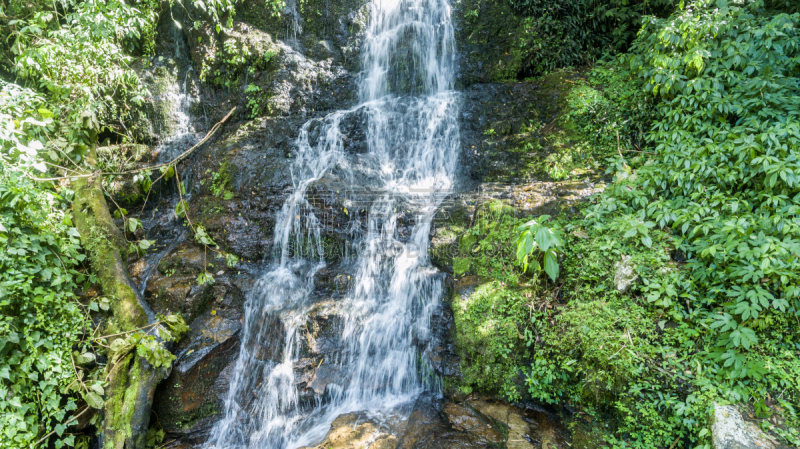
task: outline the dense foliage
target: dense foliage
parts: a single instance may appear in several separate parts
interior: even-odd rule
[[[29,447],[35,443],[87,447],[88,438],[65,430],[80,414],[89,419],[88,410],[104,407],[105,356],[119,357],[133,349],[119,344],[136,338],[135,349],[153,363],[168,364],[172,357],[152,336],[144,337],[137,333],[116,339],[110,350],[90,317],[90,313],[108,310],[113,297],[98,297],[93,301],[78,302],[80,291],[98,280],[84,266],[85,253],[81,243],[92,236],[81,236],[73,226],[70,205],[73,194],[68,183],[40,182],[37,177],[81,173],[93,168],[85,166],[85,156],[102,131],[122,132],[133,108],[141,102],[144,91],[135,72],[130,68],[131,56],[149,51],[159,1],[12,1],[0,4],[0,27],[8,36],[0,47],[2,72],[15,83],[0,82],[0,299],[0,439],[5,447]],[[178,335],[185,328],[178,317],[163,318],[166,327]],[[97,425],[99,415],[94,415],[91,422]]]
[[[471,362],[460,388],[495,391],[513,399],[526,396],[545,402],[577,406],[593,420],[613,424],[592,438],[614,447],[709,447],[709,418],[716,403],[736,403],[759,419],[762,427],[791,446],[800,444],[798,401],[800,299],[797,292],[797,215],[800,192],[798,181],[800,67],[797,5],[779,1],[739,3],[703,0],[687,2],[668,18],[644,18],[645,25],[628,52],[596,65],[588,81],[570,80],[554,140],[557,160],[549,170],[552,179],[566,178],[574,168],[606,168],[615,181],[578,216],[547,222],[566,236],[560,275],[552,285],[540,275],[483,270],[491,280],[453,303],[459,340],[466,344],[461,355]],[[518,220],[498,218],[491,233],[484,232],[479,221],[461,239],[476,235],[478,247],[492,241],[492,235],[515,234],[505,242],[509,250],[522,242],[512,230]],[[613,274],[626,266],[634,283],[619,291]],[[478,273],[477,256],[470,256],[469,271]],[[486,262],[503,267],[508,254]],[[516,373],[525,371],[526,386],[519,385]],[[559,148],[559,138],[570,143]]]
[[[677,246],[689,257],[686,273],[669,280],[674,287],[671,291],[652,289],[647,298],[677,322],[688,321],[717,335],[704,350],[721,378],[728,382],[733,399],[763,398],[767,391],[756,391],[744,379],[760,380],[768,371],[758,354],[763,339],[782,338],[774,333],[787,319],[795,321],[800,307],[800,294],[796,286],[798,231],[796,219],[800,190],[797,160],[800,147],[799,115],[800,39],[797,29],[800,16],[767,11],[763,3],[755,2],[745,7],[728,6],[722,1],[711,4],[699,1],[667,20],[649,23],[625,60],[646,84],[644,88],[659,97],[658,118],[648,136],[656,151],[655,158],[641,166],[632,177],[616,183],[587,216],[602,226],[609,213],[622,213],[638,221],[673,229]],[[790,350],[795,344],[788,341],[780,344]]]
[[[37,149],[43,145],[37,138],[48,123],[38,119],[35,113],[26,113],[19,109],[35,107],[42,100],[30,91],[3,84],[0,96],[0,117],[4,126],[0,131],[0,430],[0,439],[15,447],[28,446],[50,430],[48,425],[65,421],[65,414],[76,409],[75,399],[61,394],[75,377],[69,355],[88,325],[88,318],[74,296],[75,289],[86,277],[77,270],[85,256],[81,253],[77,231],[71,226],[65,189],[62,195],[27,178],[17,169],[34,164]],[[17,112],[13,118],[8,112]],[[74,437],[70,437],[66,442],[71,443]]]
[[[598,68],[593,81],[600,84],[625,80],[653,96],[652,125],[645,134],[646,146],[634,134],[623,135],[623,146],[637,152],[617,159],[610,169],[617,172],[616,181],[585,213],[587,222],[570,224],[567,228],[586,227],[593,244],[574,238],[568,257],[582,256],[568,282],[575,309],[557,319],[567,326],[550,333],[530,373],[530,394],[543,399],[554,397],[614,410],[621,441],[610,437],[609,442],[640,447],[669,446],[676,437],[700,446],[709,441],[704,421],[713,402],[749,403],[757,417],[765,418],[779,412],[788,425],[764,424],[794,444],[798,443],[796,404],[800,394],[796,379],[799,371],[797,326],[800,313],[796,276],[798,243],[797,214],[800,190],[796,176],[799,144],[800,53],[799,16],[782,10],[780,2],[735,4],[720,0],[691,2],[667,19],[649,19],[628,54]],[[624,316],[638,315],[653,328],[615,325],[589,335],[615,335],[619,339],[617,359],[625,354],[626,336],[637,350],[602,383],[610,387],[607,397],[591,399],[585,390],[597,391],[591,377],[604,366],[603,357],[587,359],[590,354],[609,345],[590,342],[569,330],[579,322],[571,318],[588,302],[624,308]],[[609,288],[610,261],[627,254],[638,256],[634,264],[643,283],[632,292],[637,303],[621,305]],[[585,347],[579,357],[559,355],[565,338],[577,338]],[[610,139],[608,124],[584,121],[584,132],[604,134],[597,142]],[[622,96],[610,99],[621,110],[635,110],[643,104]],[[588,323],[610,321],[601,315],[579,319]],[[669,253],[687,264],[670,267]]]
[[[674,8],[674,0],[616,0],[610,1],[588,0],[509,0],[514,9],[525,16],[522,36],[519,43],[525,62],[526,72],[534,74],[546,73],[559,67],[582,66],[595,60],[604,54],[625,51],[634,39],[645,17],[668,15]]]

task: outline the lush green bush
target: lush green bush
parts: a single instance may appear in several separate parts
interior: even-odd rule
[[[76,409],[76,399],[65,393],[67,385],[75,378],[71,357],[73,349],[90,323],[74,294],[79,284],[86,279],[78,270],[83,259],[77,232],[71,225],[68,199],[46,185],[32,181],[24,174],[40,161],[36,156],[41,144],[42,129],[52,121],[43,119],[42,115],[50,115],[43,108],[41,113],[34,112],[43,100],[29,90],[3,84],[0,94],[0,117],[2,124],[0,131],[0,430],[0,438],[11,447],[26,447],[56,426],[63,434],[67,413]],[[74,443],[74,436],[65,436],[64,443]]]
[[[699,446],[709,442],[705,421],[711,401],[748,402],[759,418],[780,411],[788,425],[773,428],[791,444],[798,444],[796,404],[800,398],[797,326],[800,322],[800,292],[797,288],[800,188],[797,162],[800,145],[800,36],[796,30],[800,21],[796,6],[758,1],[742,4],[703,0],[692,2],[667,19],[649,19],[629,53],[596,71],[596,83],[609,73],[644,90],[655,100],[652,125],[645,134],[646,146],[633,137],[628,142],[641,152],[625,153],[625,140],[616,163],[609,168],[618,173],[616,180],[586,213],[590,243],[572,242],[567,258],[584,257],[576,266],[581,274],[566,281],[574,303],[561,319],[575,327],[550,336],[566,338],[580,328],[581,319],[569,319],[586,301],[613,301],[608,278],[610,263],[625,254],[659,254],[665,264],[670,251],[686,266],[641,272],[649,264],[641,260],[637,264],[641,281],[630,294],[644,314],[640,327],[656,329],[628,365],[632,375],[622,383],[608,382],[615,394],[593,402],[579,391],[587,385],[587,370],[602,366],[583,351],[558,362],[560,342],[538,354],[531,373],[531,393],[541,398],[571,398],[614,411],[619,433],[628,435],[615,443],[642,447],[669,446],[676,435]],[[585,120],[580,132],[608,140],[607,126]],[[637,107],[632,97],[617,97],[619,111]],[[549,363],[554,373],[541,368]],[[583,319],[604,320],[601,315]],[[616,329],[620,340],[627,335]],[[548,375],[557,381],[544,382]]]
[[[561,218],[559,224],[568,231],[562,271],[557,284],[526,298],[527,277],[519,273],[517,282],[487,284],[459,305],[468,335],[480,335],[480,323],[498,328],[516,322],[518,334],[497,332],[471,344],[485,364],[469,368],[467,379],[477,388],[491,388],[491,374],[502,384],[513,383],[520,368],[526,363],[528,395],[544,402],[575,405],[593,417],[612,424],[604,440],[613,447],[709,447],[709,416],[715,402],[738,402],[760,419],[779,413],[779,419],[760,422],[793,446],[799,443],[798,401],[800,298],[797,290],[798,224],[798,145],[800,141],[800,56],[797,6],[779,1],[729,5],[723,1],[695,1],[666,19],[649,19],[630,52],[596,66],[587,82],[576,81],[568,90],[559,126],[579,150],[617,176],[595,203],[583,209],[585,220]],[[623,255],[628,257],[637,280],[626,294],[617,292],[612,278]],[[557,312],[546,307],[555,291],[563,301]],[[513,398],[514,390],[500,389]],[[503,350],[514,347],[505,359]]]
[[[786,314],[796,316],[800,307],[800,293],[796,286],[798,241],[800,229],[796,221],[800,191],[798,157],[800,146],[800,93],[798,87],[800,72],[800,35],[796,31],[800,16],[768,12],[760,1],[744,7],[726,6],[723,0],[715,3],[698,1],[667,20],[650,22],[633,47],[634,53],[627,59],[646,84],[644,88],[659,97],[658,118],[649,135],[657,155],[604,195],[589,217],[601,224],[609,212],[628,214],[640,221],[648,220],[674,230],[677,244],[689,257],[688,285],[675,297],[652,295],[650,300],[664,308],[674,320],[688,320],[719,330],[719,339],[708,350],[709,359],[731,386],[733,398],[748,399],[755,393],[739,379],[760,379],[764,372],[763,362],[748,355],[760,345],[759,332],[770,333],[771,321]]]
[[[77,230],[72,227],[70,205],[72,195],[67,183],[36,182],[33,178],[69,174],[93,169],[84,165],[84,158],[90,145],[96,145],[98,133],[126,118],[131,105],[141,101],[143,92],[135,72],[129,68],[130,53],[142,47],[143,34],[152,36],[158,2],[84,1],[68,0],[53,2],[11,0],[0,6],[0,27],[9,37],[0,46],[3,73],[26,87],[0,81],[0,437],[3,447],[26,448],[43,438],[43,445],[86,447],[88,439],[66,431],[77,415],[90,408],[103,408],[105,381],[100,355],[111,355],[102,345],[109,341],[89,341],[93,329],[88,310],[107,310],[113,298],[101,298],[90,304],[80,304],[76,295],[85,282],[91,284],[96,278],[81,267],[84,259]],[[170,358],[152,337],[141,339],[149,345],[142,351],[155,361],[168,362]]]

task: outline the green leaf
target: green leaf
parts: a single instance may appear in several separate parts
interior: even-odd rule
[[[553,281],[555,281],[559,274],[559,264],[557,258],[557,254],[552,249],[544,253],[544,270]]]
[[[554,246],[555,242],[552,231],[550,229],[540,226],[536,232],[535,239],[538,246],[541,251],[545,252]]]
[[[143,226],[141,222],[141,221],[135,218],[129,218],[127,221],[127,228],[129,232],[133,233],[137,230],[144,227]]]
[[[216,246],[216,244],[205,231],[204,227],[197,225],[195,228],[195,238],[198,243],[205,245],[212,246]]]
[[[101,396],[94,392],[88,392],[83,395],[84,399],[89,406],[96,409],[102,409],[104,405],[104,401]]]
[[[203,272],[198,275],[196,283],[201,286],[214,283],[214,279],[212,275],[207,272]]]
[[[179,218],[183,218],[185,216],[188,209],[188,205],[185,200],[180,200],[176,205],[174,210],[176,214]]]

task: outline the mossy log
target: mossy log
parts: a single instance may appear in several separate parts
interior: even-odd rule
[[[114,222],[103,194],[101,174],[97,171],[96,176],[78,178],[73,181],[75,195],[73,210],[76,227],[81,234],[82,242],[88,252],[92,269],[97,276],[104,294],[111,297],[111,317],[106,328],[109,334],[131,331],[149,325],[147,313],[142,305],[142,299],[130,278],[125,261],[127,246],[125,238]],[[158,382],[168,374],[164,368],[155,369],[146,360],[132,352],[107,368],[108,385],[106,389],[107,398],[104,410],[102,445],[103,449],[143,449],[149,422],[153,395]],[[96,168],[96,150],[92,148],[86,158],[87,163]]]

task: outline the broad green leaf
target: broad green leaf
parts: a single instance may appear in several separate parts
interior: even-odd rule
[[[554,282],[558,276],[559,272],[559,264],[557,259],[557,255],[554,250],[550,250],[545,252],[544,259],[544,270]]]

